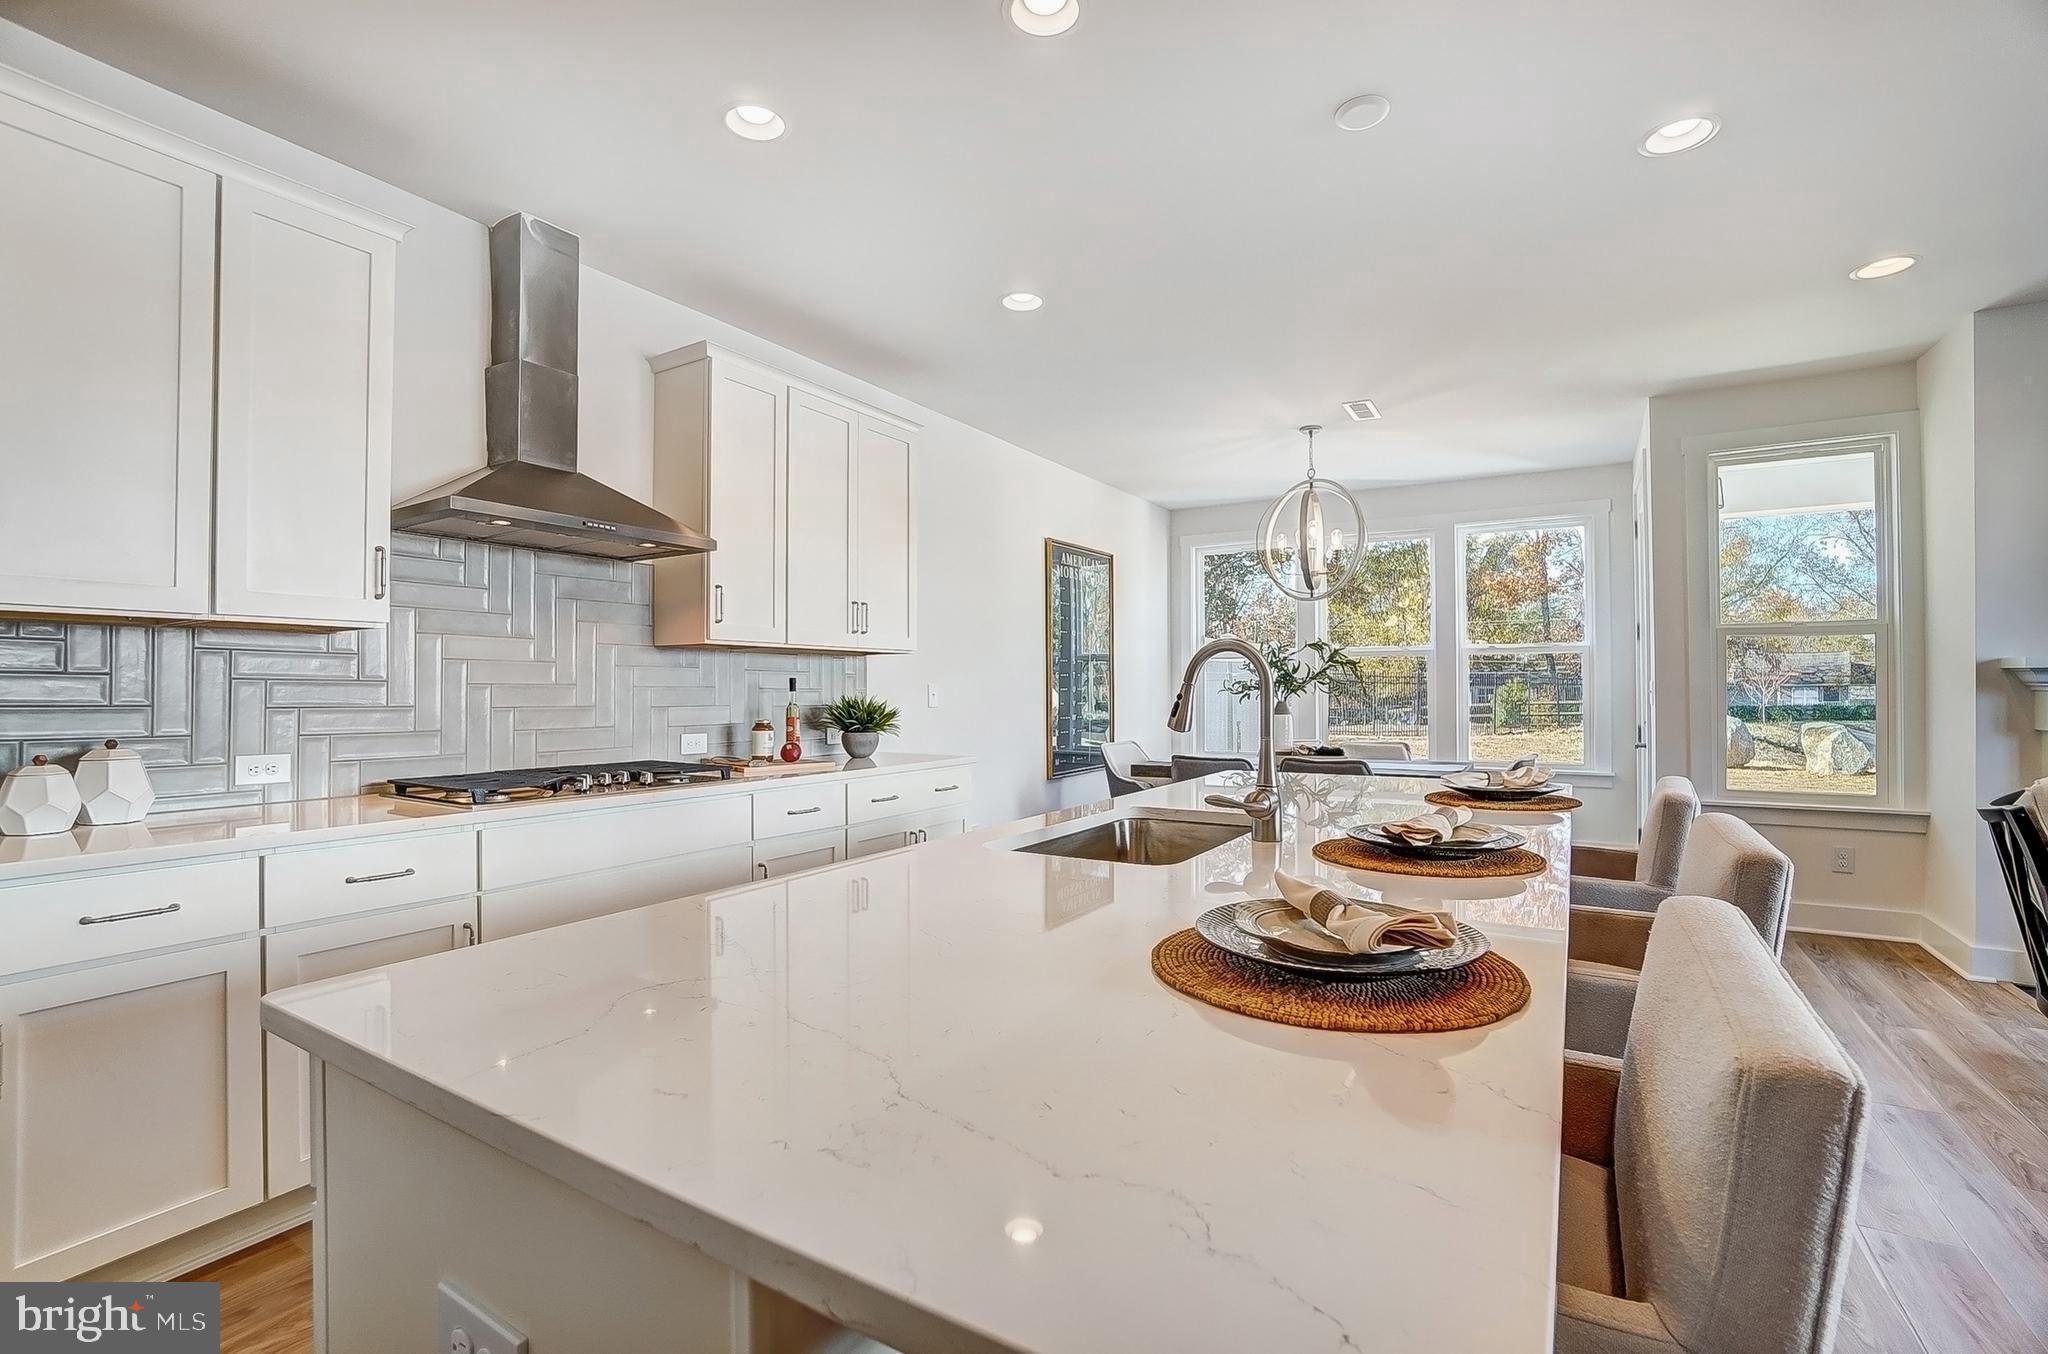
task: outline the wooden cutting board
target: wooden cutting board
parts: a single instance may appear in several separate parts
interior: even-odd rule
[[[809,758],[791,764],[778,761],[766,764],[750,763],[746,765],[733,767],[734,778],[763,779],[794,776],[833,771],[840,768],[841,763],[832,758]]]

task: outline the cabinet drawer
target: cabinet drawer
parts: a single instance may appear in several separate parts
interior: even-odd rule
[[[844,784],[831,783],[760,792],[753,796],[753,837],[759,839],[815,832],[844,825],[847,820],[847,798]]]
[[[475,833],[464,831],[392,837],[348,846],[280,852],[265,858],[263,866],[264,919],[266,926],[277,927],[370,911],[475,892],[477,879]]]
[[[848,786],[848,821],[855,823],[874,821],[946,807],[965,805],[972,794],[970,768],[964,766],[906,773],[856,781]]]
[[[828,830],[785,837],[755,844],[752,854],[755,878],[763,880],[781,878],[838,863],[846,858],[847,838],[843,831]]]
[[[483,830],[480,856],[482,888],[490,891],[748,842],[752,836],[749,801],[746,795],[724,795],[712,799],[549,817]]]
[[[251,858],[19,885],[0,890],[0,909],[9,943],[0,948],[0,976],[102,959],[255,931],[259,928],[258,862]]]
[[[740,844],[684,856],[485,893],[480,902],[481,928],[487,941],[685,897],[746,882],[752,866],[752,847]]]
[[[849,827],[847,834],[848,859],[858,858],[927,842],[941,837],[959,835],[966,826],[959,810],[943,807],[923,812]]]

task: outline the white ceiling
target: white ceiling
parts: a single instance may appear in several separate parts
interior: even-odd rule
[[[585,261],[1169,506],[1268,495],[1300,469],[1299,422],[1322,421],[1321,466],[1361,485],[1625,460],[1634,447],[1644,395],[1740,373],[1916,354],[1969,310],[2038,293],[2048,281],[2048,7],[2034,0],[1721,0],[1675,5],[1629,0],[1084,0],[1080,25],[1054,40],[1020,36],[992,0],[369,0],[320,5],[211,0],[0,0],[0,12],[59,41],[481,220],[528,209],[583,235]],[[1726,120],[1709,146],[1660,162],[1634,153],[1651,126],[1699,111]],[[771,104],[792,129],[780,143],[742,142],[720,120],[739,100]],[[1364,134],[1337,131],[1330,114],[1348,95],[1388,94],[1392,117]],[[1898,251],[1922,255],[1922,266],[1886,282],[1850,283],[1850,267]],[[1044,293],[1042,311],[1013,315],[997,303],[1012,288]],[[1351,425],[1336,405],[1367,395],[1386,419]]]

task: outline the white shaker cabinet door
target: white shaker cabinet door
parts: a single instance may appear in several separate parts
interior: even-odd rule
[[[858,647],[852,585],[853,490],[860,418],[855,411],[793,387],[789,395],[788,429],[789,521],[789,641],[792,645],[837,648]]]
[[[473,896],[273,933],[265,938],[265,992],[356,973],[476,943],[477,902]],[[265,1035],[267,1194],[272,1198],[311,1182],[311,1129],[307,1054],[273,1035]]]
[[[229,181],[222,186],[215,611],[226,616],[341,624],[379,624],[388,617],[391,401],[395,240],[253,187]]]
[[[259,1018],[259,941],[254,937],[95,966],[0,986],[0,1279],[64,1280],[260,1202],[263,1196],[262,1083]]]
[[[870,651],[909,650],[914,649],[914,572],[910,434],[889,424],[862,417],[855,486],[855,598],[859,648]]]
[[[720,545],[707,559],[712,589],[709,640],[730,643],[781,643],[787,638],[786,595],[787,457],[784,450],[786,385],[770,375],[713,359],[710,374],[708,486],[709,510],[703,520]]]
[[[0,495],[0,608],[200,616],[208,611],[211,496],[216,178],[213,174],[9,96],[0,95],[0,461],[7,481]]]

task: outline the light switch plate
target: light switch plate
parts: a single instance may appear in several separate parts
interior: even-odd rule
[[[678,744],[679,756],[708,754],[708,734],[684,734],[679,737]]]
[[[243,756],[234,758],[234,786],[238,788],[292,782],[292,755],[283,753]]]
[[[528,1354],[527,1338],[446,1280],[437,1285],[441,1354]]]
[[[935,685],[927,684],[927,704],[929,708],[935,708],[939,706],[941,701],[939,688]]]

